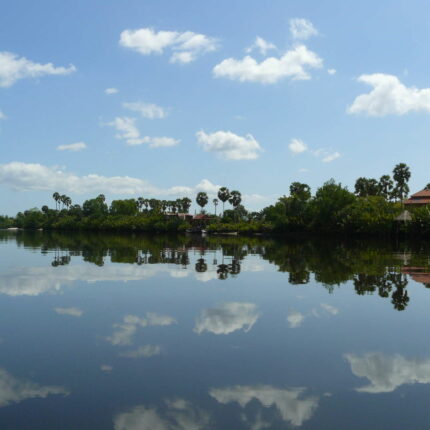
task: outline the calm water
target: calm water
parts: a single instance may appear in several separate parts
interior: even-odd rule
[[[268,429],[429,429],[430,417],[430,247],[368,242],[346,243],[315,241],[276,242],[263,239],[119,236],[79,234],[0,233],[0,430],[101,429],[129,430]]]

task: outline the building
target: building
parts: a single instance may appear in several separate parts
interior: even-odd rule
[[[425,189],[423,190],[418,192],[414,194],[409,198],[403,202],[405,206],[414,207],[424,206],[430,204],[430,189]]]

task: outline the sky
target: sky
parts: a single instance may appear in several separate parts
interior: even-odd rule
[[[376,177],[391,173],[396,163],[405,162],[411,169],[410,189],[414,193],[430,182],[427,152],[430,129],[430,57],[427,52],[430,35],[430,3],[419,0],[346,1],[342,0],[203,0],[76,0],[72,2],[16,0],[1,4],[0,27],[0,213],[9,214],[46,204],[54,207],[52,192],[69,195],[75,204],[104,193],[108,200],[137,197],[171,199],[188,196],[194,199],[197,191],[206,191],[212,199],[221,185],[242,192],[244,206],[256,211],[288,194],[291,181],[308,183],[314,191],[331,177],[352,190],[357,177]]]

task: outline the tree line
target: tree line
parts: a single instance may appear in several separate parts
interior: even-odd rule
[[[294,233],[387,235],[402,232],[430,235],[430,210],[426,207],[410,208],[412,220],[408,224],[396,222],[396,217],[404,210],[402,202],[409,192],[410,169],[405,163],[399,163],[394,167],[392,175],[383,175],[379,180],[361,177],[355,182],[354,191],[349,191],[347,187],[331,179],[318,188],[313,196],[309,184],[294,181],[289,187],[289,193],[279,198],[277,202],[258,211],[249,211],[243,206],[241,193],[236,190],[231,191],[226,187],[221,187],[211,203],[207,192],[198,192],[194,201],[200,208],[200,212],[207,215],[205,229],[210,233],[271,233],[279,235]],[[0,217],[0,228],[13,226],[27,228],[59,229],[116,230],[133,230],[161,232],[166,231],[184,231],[190,228],[188,221],[171,215],[189,212],[192,202],[188,196],[174,200],[163,200],[143,197],[115,200],[108,205],[103,194],[83,202],[82,206],[78,204],[73,204],[69,197],[56,192],[52,196],[55,202],[55,209],[50,209],[46,204],[40,209],[31,209],[14,217]],[[222,214],[217,208],[222,202]],[[231,205],[228,209],[226,203]]]

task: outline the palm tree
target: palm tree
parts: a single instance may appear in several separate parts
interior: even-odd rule
[[[201,212],[203,212],[203,208],[208,202],[208,197],[207,193],[203,192],[199,192],[197,195],[196,200],[197,204],[202,207]]]
[[[64,200],[64,204],[67,208],[68,210],[70,206],[71,206],[72,202],[71,198],[67,196],[65,196]]]
[[[190,198],[186,197],[185,196],[182,200],[182,205],[184,213],[188,213],[189,211],[190,205],[191,207],[191,202],[192,202]]]
[[[63,206],[63,210],[64,209],[66,198],[67,200],[67,196],[63,194],[63,195],[60,196],[60,200]]]
[[[138,197],[137,200],[137,204],[139,212],[141,212],[144,204],[144,200],[143,197]]]
[[[214,206],[215,210],[215,217],[217,213],[217,205],[219,204],[219,200],[216,198],[214,198],[213,201]]]
[[[234,215],[236,219],[236,210],[239,205],[240,205],[241,201],[241,193],[238,191],[235,190],[230,193],[229,203],[234,207],[235,213]]]
[[[382,175],[379,181],[379,192],[381,196],[388,200],[390,198],[391,192],[393,188],[393,182],[390,177],[389,175]]]
[[[409,191],[408,181],[409,181],[411,174],[408,166],[404,163],[400,163],[396,165],[393,171],[393,177],[396,182],[396,185],[393,191],[394,196],[399,198],[402,201],[407,195]]]
[[[56,206],[56,210],[58,210],[57,208],[58,202],[60,198],[60,194],[58,192],[54,192],[52,198],[53,196],[53,198],[55,201]]]
[[[238,191],[232,191],[230,194],[229,202],[236,210],[237,206],[241,203],[241,193]]]
[[[179,199],[175,199],[177,200],[175,201],[178,212],[178,213],[182,213],[184,212],[183,208],[183,204],[182,199],[178,198]]]
[[[222,201],[223,205],[223,214],[224,212],[224,208],[225,202],[229,200],[230,196],[230,194],[229,189],[225,187],[221,187],[218,192],[218,198]]]

